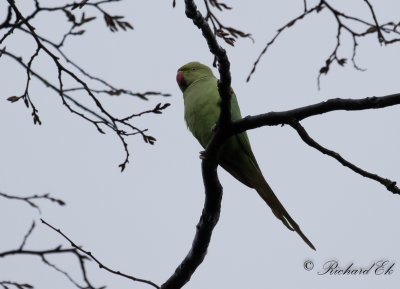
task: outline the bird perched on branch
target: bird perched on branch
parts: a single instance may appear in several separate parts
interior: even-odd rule
[[[212,135],[212,129],[218,120],[220,112],[220,97],[217,85],[218,80],[213,74],[209,67],[198,62],[191,62],[178,69],[176,79],[180,88],[183,93],[184,103],[184,117],[189,129],[205,149]],[[229,137],[220,149],[218,163],[235,178],[247,186],[255,189],[263,200],[268,204],[274,214],[289,230],[297,232],[300,236],[311,248],[315,250],[314,246],[303,233],[298,225],[289,214],[278,199],[264,178],[252,151],[246,131]],[[242,119],[236,96],[232,90],[231,101],[231,117],[233,121]]]

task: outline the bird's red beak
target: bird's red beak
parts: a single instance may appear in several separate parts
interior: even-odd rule
[[[178,71],[176,78],[178,84],[181,85],[183,78],[183,71]]]

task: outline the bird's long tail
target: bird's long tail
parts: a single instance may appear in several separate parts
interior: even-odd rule
[[[288,229],[292,231],[296,231],[305,242],[314,250],[316,250],[314,246],[308,238],[304,234],[301,230],[299,226],[292,218],[283,206],[270,187],[266,181],[263,178],[259,183],[259,185],[255,188],[264,201],[267,203],[276,217],[283,222],[283,223]]]

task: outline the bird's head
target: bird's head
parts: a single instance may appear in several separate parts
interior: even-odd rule
[[[191,62],[179,68],[177,74],[176,79],[179,86],[182,92],[195,81],[204,77],[208,77],[213,76],[212,70],[209,67],[198,62]]]

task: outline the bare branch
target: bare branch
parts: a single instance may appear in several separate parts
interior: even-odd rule
[[[386,41],[382,33],[380,26],[376,17],[375,12],[373,7],[368,0],[364,0],[365,4],[366,3],[370,10],[373,17],[374,23],[375,21],[375,26],[377,30],[378,41],[381,43]]]
[[[3,193],[0,192],[0,196],[1,196],[5,198],[23,201],[30,205],[32,207],[38,210],[39,213],[41,213],[41,211],[39,207],[34,201],[42,199],[48,200],[52,202],[54,202],[61,206],[65,206],[65,202],[63,200],[54,198],[50,196],[51,195],[47,193],[42,195],[34,195],[26,197],[22,197],[10,195]]]
[[[284,124],[290,124],[292,120],[300,121],[309,117],[318,115],[330,112],[343,110],[348,111],[355,111],[371,109],[378,109],[391,106],[398,105],[400,104],[400,93],[385,96],[377,97],[376,96],[358,99],[343,99],[339,98],[331,99],[319,103],[298,108],[286,111],[276,112],[271,112],[253,116],[248,116],[240,120],[233,122],[232,134],[236,134],[247,130],[265,126],[272,126]]]
[[[84,263],[84,261],[85,257],[81,255],[76,255],[78,258],[80,265],[83,277],[86,284],[83,286],[81,285],[71,277],[69,273],[61,269],[57,266],[52,263],[49,262],[43,254],[41,257],[43,263],[52,268],[63,275],[74,285],[78,288],[83,289],[97,289],[90,282],[87,277],[86,269]],[[98,289],[106,288],[103,286]]]
[[[246,38],[250,39],[255,42],[250,33],[247,33],[233,27],[224,25],[219,19],[213,11],[213,7],[221,12],[233,9],[225,3],[217,0],[203,0],[206,10],[206,15],[203,19],[207,22],[212,26],[212,30],[216,36],[224,40],[228,45],[234,46],[236,40],[240,38]],[[173,0],[172,6],[175,7],[177,1]],[[215,58],[213,65],[215,66],[216,62]]]
[[[213,12],[210,6],[216,7],[219,11],[229,10],[233,8],[222,2],[218,2],[217,0],[203,0],[207,11],[206,16],[203,18],[212,25],[214,34],[218,37],[223,39],[228,45],[234,46],[234,42],[239,38],[248,38],[255,42],[250,33],[246,33],[240,30],[230,27],[223,25],[221,22]]]
[[[138,92],[133,92],[130,90],[123,88],[118,88],[101,78],[94,76],[86,71],[81,67],[73,61],[63,52],[62,47],[47,39],[39,35],[37,35],[40,40],[52,46],[62,57],[66,62],[70,64],[77,69],[81,73],[88,78],[97,82],[100,84],[105,86],[108,90],[104,89],[102,90],[91,88],[92,91],[98,93],[105,93],[112,96],[128,95],[138,97],[144,100],[148,100],[148,96],[157,95],[165,97],[171,96],[171,94],[154,91]],[[84,90],[84,87],[78,87],[74,88],[66,89],[63,91],[73,91]],[[30,35],[30,31],[23,28],[24,27],[19,27],[18,30],[22,31]]]
[[[285,25],[278,29],[277,33],[272,38],[266,45],[255,61],[246,81],[249,81],[254,73],[262,57],[267,51],[269,48],[281,34],[282,31],[291,27],[301,19],[315,11],[318,12],[324,8],[331,13],[337,23],[336,44],[334,49],[326,60],[324,66],[320,69],[317,80],[319,88],[320,78],[322,74],[327,74],[332,63],[336,63],[340,66],[344,66],[346,63],[346,58],[340,57],[337,54],[338,48],[342,45],[341,41],[342,30],[350,34],[353,40],[352,57],[351,57],[354,68],[358,70],[363,71],[356,63],[355,60],[358,43],[357,39],[372,34],[377,33],[378,41],[385,44],[392,44],[400,41],[400,31],[397,29],[399,24],[395,24],[396,21],[390,21],[384,24],[379,24],[376,15],[375,10],[369,0],[363,0],[371,12],[373,20],[373,23],[356,16],[348,15],[338,10],[325,0],[321,0],[318,4],[311,8],[307,9],[306,1],[304,1],[304,12],[290,21]],[[388,38],[392,37],[392,39],[385,39],[386,34]]]
[[[40,257],[43,263],[64,275],[66,278],[78,288],[83,289],[87,288],[92,289],[96,289],[91,284],[87,278],[86,268],[85,265],[81,266],[81,270],[84,277],[85,286],[79,285],[79,283],[72,278],[67,272],[61,269],[47,260],[45,256],[48,255],[71,254],[75,255],[79,259],[80,264],[84,264],[84,260],[87,259],[84,255],[79,254],[79,252],[75,249],[62,249],[61,246],[55,247],[57,248],[46,250],[15,250],[0,252],[0,258],[15,255],[31,255],[35,256],[35,255]],[[105,287],[101,287],[100,289]]]
[[[311,146],[319,150],[325,154],[332,156],[344,165],[363,176],[373,179],[381,183],[390,191],[396,194],[400,194],[400,191],[395,182],[367,172],[357,167],[345,160],[337,153],[324,148],[311,139],[306,132],[302,130],[297,123],[302,120],[309,117],[333,111],[343,110],[350,111],[382,108],[400,104],[400,93],[391,95],[379,97],[370,97],[362,99],[332,99],[319,103],[286,111],[278,112],[271,112],[254,116],[248,116],[238,121],[233,122],[230,133],[233,135],[247,130],[265,126],[270,126],[288,124],[295,128],[304,141]]]
[[[226,52],[218,43],[215,36],[207,23],[201,14],[197,9],[197,7],[193,1],[185,1],[186,7],[185,11],[188,18],[192,19],[194,23],[198,28],[202,30],[203,35],[206,40],[211,53],[215,55],[219,65],[218,70],[220,74],[220,79],[218,83],[218,89],[222,100],[221,105],[221,116],[218,123],[226,123],[230,122],[230,107],[231,89],[231,85],[230,64]]]
[[[64,93],[64,97],[75,104],[76,106],[85,111],[91,114],[100,120],[105,124],[109,126],[112,126],[110,122],[102,116],[97,113],[94,111],[83,105],[70,96]],[[60,93],[60,92],[59,88],[49,82],[42,76],[37,73],[33,70],[31,70],[31,75],[35,76],[38,79],[42,82],[48,87],[54,90],[55,92]],[[23,62],[21,57],[16,56],[11,53],[7,52],[9,51],[4,51],[3,53],[13,59],[17,62],[22,66],[27,69],[27,65]],[[14,97],[11,97],[7,99],[12,102],[17,101],[18,101],[18,97],[12,98]],[[64,92],[66,91],[65,89]]]
[[[25,245],[27,240],[33,231],[35,227],[35,222],[33,221],[31,226],[27,233],[25,235],[21,244],[19,248],[19,250],[22,250]]]
[[[400,194],[400,189],[396,186],[396,182],[390,180],[379,176],[375,174],[366,171],[360,168],[346,160],[342,156],[336,152],[328,149],[322,146],[309,136],[307,132],[299,122],[295,121],[289,124],[296,130],[303,141],[310,146],[316,149],[322,153],[330,156],[339,161],[342,165],[347,167],[364,177],[374,180],[380,183],[386,187],[390,191],[395,194]]]
[[[0,285],[3,289],[7,289],[11,288],[8,286],[13,286],[18,289],[30,289],[34,288],[31,284],[27,283],[21,283],[10,281],[0,281]]]
[[[64,275],[66,278],[78,288],[83,289],[87,288],[90,289],[95,289],[87,279],[86,268],[84,261],[89,259],[83,255],[79,254],[79,252],[75,249],[64,249],[60,246],[55,247],[54,249],[42,250],[25,250],[21,248],[14,250],[6,251],[4,252],[0,252],[0,258],[9,257],[9,256],[26,255],[39,256],[43,263]],[[53,264],[52,264],[46,259],[46,255],[59,255],[62,254],[72,254],[76,256],[79,261],[81,265],[81,270],[84,277],[85,286],[81,286],[78,282],[73,279],[69,274]],[[34,288],[30,284],[30,288]],[[20,289],[17,285],[13,285],[18,287]]]
[[[12,16],[12,10],[10,6],[8,6],[7,11],[6,19],[0,24],[0,29],[6,28],[10,26],[11,25],[10,23]]]
[[[162,110],[166,109],[169,105],[170,107],[170,103],[166,103],[162,105],[161,103],[158,103],[155,108],[154,108],[150,110],[144,111],[140,113],[136,114],[133,114],[120,120],[121,121],[126,121],[132,118],[142,116],[140,115],[152,113],[157,114],[161,114],[162,112]]]
[[[171,277],[160,287],[163,289],[180,288],[188,282],[196,269],[204,260],[211,237],[212,232],[219,219],[222,196],[222,187],[219,181],[216,169],[218,165],[217,153],[224,140],[229,136],[259,127],[267,125],[292,124],[310,116],[321,114],[336,110],[354,110],[373,109],[400,104],[400,94],[381,97],[372,97],[358,100],[352,99],[332,99],[321,103],[284,112],[272,112],[256,116],[250,116],[238,121],[232,122],[230,114],[230,85],[229,62],[225,52],[218,44],[211,30],[192,0],[185,0],[186,8],[186,14],[202,32],[212,53],[216,56],[219,63],[220,80],[218,84],[219,93],[221,97],[221,113],[215,130],[206,148],[205,157],[202,162],[203,181],[205,186],[206,198],[202,215],[196,229],[196,234],[190,251]],[[291,26],[298,20],[314,11],[321,11],[323,1],[318,5],[312,8],[283,27],[279,33],[284,29]],[[393,190],[397,189],[394,182],[388,180],[384,183],[388,189]],[[343,65],[346,60],[336,59]],[[336,38],[340,41],[340,29]],[[336,57],[337,47],[333,56]],[[224,64],[225,60],[228,65]]]
[[[225,50],[219,46],[215,36],[206,21],[198,10],[193,0],[185,0],[186,12],[187,17],[193,20],[194,24],[201,30],[211,52],[216,58],[219,64],[218,68],[220,75],[220,79],[218,82],[218,88],[221,99],[220,106],[221,110],[215,131],[205,150],[205,158],[202,162],[202,168],[203,180],[205,188],[205,201],[203,210],[199,222],[196,227],[196,233],[190,250],[182,262],[177,268],[174,273],[161,287],[163,289],[175,289],[180,288],[188,282],[196,269],[203,261],[206,255],[213,230],[219,220],[223,189],[218,179],[217,170],[218,163],[217,158],[218,152],[224,141],[228,136],[226,132],[231,123],[230,101],[231,97],[231,85],[230,64]]]
[[[80,289],[101,289],[105,288],[104,286],[97,288],[92,285],[88,278],[86,270],[86,266],[85,261],[91,260],[84,255],[80,254],[76,248],[68,249],[63,249],[61,245],[53,249],[41,250],[25,250],[24,248],[29,237],[32,233],[35,227],[35,222],[33,222],[29,230],[25,235],[22,243],[17,250],[11,250],[3,252],[0,252],[0,258],[16,255],[34,255],[39,256],[44,264],[50,267],[63,275],[75,286]],[[71,254],[77,257],[82,275],[85,285],[81,285],[75,280],[71,276],[68,272],[63,270],[54,264],[49,262],[46,257],[48,255],[59,255],[62,254]],[[9,281],[2,281],[0,285],[4,285],[3,288],[7,289],[7,285],[13,285],[20,289],[23,287],[29,288],[33,288],[33,285],[22,286],[21,283],[9,284]]]
[[[309,10],[305,9],[304,13],[293,19],[283,26],[278,29],[276,33],[273,37],[266,45],[254,63],[251,71],[248,76],[246,81],[249,82],[251,78],[252,74],[254,74],[255,71],[258,64],[262,57],[267,51],[269,48],[281,34],[284,30],[286,30],[294,25],[294,24],[308,15],[316,11],[317,12],[321,11],[322,7],[321,9],[320,3]]]
[[[160,287],[151,281],[135,277],[121,272],[116,270],[114,270],[105,265],[100,261],[89,251],[84,250],[81,246],[76,245],[69,237],[64,234],[61,230],[56,228],[45,221],[45,220],[41,219],[41,222],[50,228],[55,231],[68,241],[73,248],[69,250],[75,250],[83,253],[98,264],[100,268],[105,270],[116,275],[118,275],[124,277],[133,281],[144,283],[152,286],[159,289]],[[1,253],[0,256],[1,258]]]
[[[8,97],[9,102],[16,102],[22,99],[27,107],[31,107],[34,124],[41,124],[38,111],[29,93],[31,76],[35,76],[46,85],[57,91],[65,107],[72,113],[93,124],[100,133],[105,133],[103,130],[104,126],[112,130],[120,140],[125,152],[125,159],[119,166],[123,171],[129,161],[130,154],[126,137],[140,134],[146,143],[153,144],[157,139],[147,133],[148,129],[141,129],[129,122],[134,116],[120,117],[111,114],[95,94],[105,93],[111,96],[124,95],[136,96],[146,101],[150,95],[170,96],[168,94],[154,91],[140,92],[135,93],[127,89],[117,88],[99,77],[92,76],[66,56],[62,50],[67,37],[83,35],[85,31],[82,27],[96,18],[95,16],[87,17],[84,11],[79,17],[73,10],[78,8],[91,7],[102,13],[105,19],[106,24],[112,31],[133,29],[132,25],[123,19],[123,16],[108,14],[101,6],[106,3],[116,2],[120,0],[106,0],[94,2],[83,1],[54,7],[40,7],[39,1],[35,1],[36,10],[24,17],[13,0],[7,0],[9,7],[9,15],[0,28],[7,28],[8,30],[0,40],[0,44],[15,31],[22,31],[32,37],[36,43],[36,48],[27,64],[10,51],[1,50],[1,54],[9,55],[26,68],[27,78],[25,89],[22,95]],[[56,43],[38,34],[30,22],[35,17],[44,11],[50,12],[63,11],[71,25],[69,29],[63,36],[60,42]],[[49,57],[56,66],[58,75],[58,85],[51,84],[45,77],[33,72],[31,68],[34,61],[40,52]],[[95,110],[83,105],[67,94],[74,91],[84,91],[93,102]],[[63,80],[66,74],[77,83],[78,87],[64,87]],[[105,87],[105,89],[97,89],[90,87],[81,75],[92,80]],[[67,66],[63,64],[62,59],[80,72],[79,74],[74,72]],[[11,23],[12,15],[15,15],[15,22]],[[88,113],[97,118],[93,120]],[[137,115],[141,113],[130,114]]]

